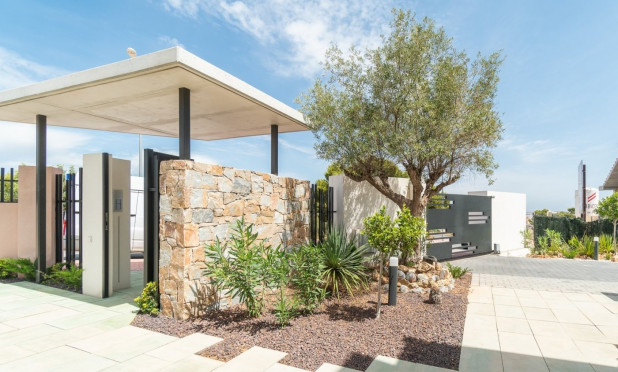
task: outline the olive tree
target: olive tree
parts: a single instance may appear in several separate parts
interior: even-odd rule
[[[418,22],[410,12],[394,10],[390,34],[383,36],[382,46],[361,52],[353,47],[346,55],[335,45],[326,52],[322,77],[318,78],[310,89],[299,96],[298,101],[316,139],[316,153],[319,158],[336,163],[348,177],[358,182],[366,181],[400,207],[408,206],[413,216],[422,216],[430,199],[469,171],[485,175],[489,181],[497,165],[491,152],[501,138],[502,123],[494,107],[501,59],[499,52],[470,61],[466,54],[455,49],[450,38],[428,18]],[[406,173],[412,185],[411,195],[405,195],[394,190],[389,183],[389,165],[394,163]],[[420,247],[416,247],[416,256],[420,258]]]
[[[599,202],[596,212],[602,217],[611,220],[613,224],[613,234],[612,238],[614,247],[614,251],[616,252],[616,228],[618,221],[618,194],[616,192],[611,195],[605,198]]]

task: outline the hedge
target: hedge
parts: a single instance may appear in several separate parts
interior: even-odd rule
[[[567,241],[572,237],[582,238],[584,235],[589,236],[599,236],[603,234],[613,235],[613,225],[611,221],[606,219],[602,219],[595,221],[585,222],[578,218],[560,217],[552,217],[534,216],[534,236],[535,248],[537,245],[537,237],[544,235],[546,230],[549,229],[559,232],[564,240]]]

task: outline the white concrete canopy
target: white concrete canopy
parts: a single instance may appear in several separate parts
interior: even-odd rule
[[[600,188],[600,190],[609,190],[618,191],[618,159],[616,159],[612,169],[608,175],[604,183]]]
[[[270,134],[272,124],[277,124],[279,133],[309,130],[301,113],[233,76],[179,47],[168,49],[75,73],[16,89],[0,92],[0,120],[34,124],[37,114],[46,115],[48,125],[160,136],[177,137],[179,129],[178,120],[178,89],[183,87],[191,90],[191,139],[211,140]]]

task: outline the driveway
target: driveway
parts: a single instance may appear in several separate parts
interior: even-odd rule
[[[473,279],[466,319],[460,362],[460,371],[618,371],[618,263],[555,259],[534,259],[488,255],[454,261],[455,265],[472,268]]]

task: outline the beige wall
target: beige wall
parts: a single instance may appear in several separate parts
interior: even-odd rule
[[[17,229],[18,213],[18,203],[0,203],[0,258],[18,258],[18,249],[17,251],[18,243]]]
[[[36,167],[32,166],[19,166],[18,222],[18,226],[16,230],[17,238],[17,253],[19,258],[28,258],[34,261],[37,257],[36,240]],[[46,172],[46,241],[47,245],[46,254],[46,263],[48,267],[55,264],[55,175],[63,173],[60,169],[52,167],[47,167]]]
[[[259,240],[270,246],[280,244],[285,247],[305,242],[309,231],[309,182],[267,174],[215,165],[208,165],[182,160],[161,162],[160,171],[160,229],[159,286],[162,314],[180,319],[199,314],[218,300],[207,289],[208,278],[203,277],[205,246],[214,243],[217,238],[224,242],[230,235],[230,225],[243,216],[247,223],[252,223]],[[219,303],[224,307],[232,301],[228,298],[219,298]],[[196,295],[201,292],[203,296]]]
[[[0,246],[0,258],[8,257],[15,258],[28,258],[34,261],[37,257],[36,242],[36,166],[21,166],[18,171],[19,181],[18,203],[12,203],[0,204],[0,235],[2,239]],[[59,169],[47,166],[46,175],[46,240],[47,244],[46,257],[46,266],[51,266],[55,261],[55,251],[54,247],[55,241],[55,175],[62,173]]]

